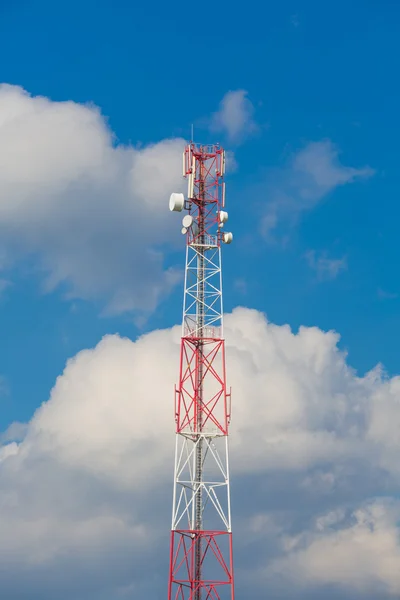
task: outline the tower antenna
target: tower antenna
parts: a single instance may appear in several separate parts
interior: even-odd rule
[[[225,151],[218,145],[197,145],[192,140],[183,152],[183,175],[188,179],[188,195],[173,193],[170,198],[170,210],[180,212],[185,208],[187,212],[182,221],[182,232],[186,238],[186,260],[179,379],[175,392],[176,441],[168,600],[234,600],[234,589],[228,448],[228,432],[230,420],[230,394],[226,386],[225,347],[223,320],[221,246],[232,242],[232,233],[223,231],[228,217],[225,207]]]

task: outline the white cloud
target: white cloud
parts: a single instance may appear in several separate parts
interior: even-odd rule
[[[396,506],[366,501],[376,495],[383,484],[393,494],[399,493],[398,432],[400,421],[400,378],[387,378],[380,367],[361,378],[346,363],[346,355],[338,349],[338,335],[315,328],[302,328],[295,334],[286,326],[272,325],[257,311],[241,308],[226,316],[228,378],[233,390],[231,463],[235,494],[234,509],[239,582],[247,559],[257,571],[252,586],[265,586],[266,575],[273,586],[277,564],[285,574],[286,564],[295,564],[298,588],[330,582],[342,585],[357,595],[363,571],[380,551],[382,561],[369,571],[369,579],[382,587],[382,600],[397,586],[387,565],[397,565],[400,544],[397,539]],[[164,573],[168,547],[174,435],[173,385],[177,375],[180,327],[149,333],[135,342],[108,335],[93,349],[83,351],[70,360],[52,390],[50,399],[37,410],[21,443],[5,442],[0,453],[0,553],[4,558],[0,581],[7,598],[22,598],[27,587],[32,597],[51,598],[86,600],[103,593],[106,600],[116,600],[121,592],[157,595],[166,587],[165,575],[149,580],[149,560],[157,572]],[[341,558],[333,574],[327,574],[329,563],[321,556],[315,580],[310,580],[310,563],[321,549],[334,556],[337,538],[344,546],[344,552],[353,563],[354,574],[349,569],[341,576]],[[348,525],[345,516],[352,506],[356,516],[374,505],[383,507],[375,518],[378,535],[369,535],[366,525]],[[365,559],[354,552],[354,533],[365,541]],[[259,543],[259,551],[252,555],[247,548]]]
[[[333,585],[352,588],[362,594],[374,592],[380,597],[385,597],[389,594],[397,597],[400,592],[400,543],[398,522],[400,517],[400,503],[396,500],[376,500],[357,509],[350,517],[343,511],[336,511],[316,520],[315,526],[312,531],[284,540],[289,551],[288,556],[273,563],[268,570],[270,576],[282,576],[304,586]]]
[[[315,251],[311,250],[306,253],[305,257],[311,269],[312,269],[316,272],[317,276],[320,280],[328,280],[335,279],[339,274],[341,272],[347,269],[347,260],[346,255],[339,259],[328,258],[325,252],[318,256],[317,256]]]
[[[170,466],[165,457],[165,450],[171,440],[167,433],[171,431],[171,407],[167,400],[171,395],[178,356],[179,327],[171,331],[156,331],[140,339],[135,343],[117,336],[106,336],[95,349],[82,351],[73,359],[69,361],[63,374],[58,380],[52,391],[50,400],[37,411],[31,423],[21,451],[49,452],[69,468],[84,469],[110,479],[115,485],[129,488],[136,484],[147,486],[152,484],[152,479],[148,480],[148,469],[159,471]],[[154,377],[157,377],[158,384],[154,386]],[[159,403],[160,395],[166,399]]]
[[[11,423],[7,429],[4,433],[0,435],[0,443],[17,442],[23,440],[27,432],[28,427],[26,423],[23,423],[16,421]]]
[[[227,135],[230,142],[235,143],[242,141],[246,137],[254,133],[259,129],[254,119],[254,106],[247,96],[248,92],[244,90],[236,90],[227,92],[221,101],[219,109],[211,118],[210,129],[215,132],[221,132]]]
[[[336,187],[348,183],[352,182],[359,178],[370,177],[374,172],[371,168],[367,167],[358,169],[342,165],[339,161],[339,151],[329,140],[310,143],[295,156],[292,165],[294,173],[298,176],[299,194],[305,200],[309,200],[318,199],[329,192]]]
[[[336,188],[343,185],[368,178],[374,174],[374,170],[369,167],[358,168],[348,167],[340,163],[338,148],[329,140],[309,143],[297,153],[293,155],[287,167],[270,174],[267,189],[267,206],[263,216],[262,231],[266,237],[270,237],[279,224],[283,221],[294,223],[302,212],[311,209]]]
[[[33,97],[17,86],[0,85],[0,247],[1,265],[7,267],[15,261],[35,256],[45,277],[45,288],[51,290],[62,283],[70,296],[88,299],[102,299],[109,309],[117,312],[135,309],[153,310],[162,294],[167,293],[177,280],[178,273],[164,266],[164,246],[170,242],[176,232],[168,223],[168,199],[170,192],[181,188],[181,153],[184,143],[181,139],[166,140],[141,148],[118,145],[104,118],[96,107],[69,102],[54,102],[44,97]]]

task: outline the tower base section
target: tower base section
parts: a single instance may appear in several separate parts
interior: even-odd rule
[[[225,531],[212,531],[179,530],[171,532],[171,553],[168,600],[225,600],[234,600],[233,578],[232,533]],[[202,579],[201,573],[207,574],[207,579]]]

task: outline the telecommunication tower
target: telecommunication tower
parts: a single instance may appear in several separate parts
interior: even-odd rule
[[[218,145],[201,145],[191,142],[183,151],[183,174],[188,180],[188,194],[172,193],[169,206],[171,211],[188,211],[182,221],[182,232],[186,237],[186,258],[179,382],[175,389],[176,441],[168,600],[234,600],[234,590],[228,449],[228,432],[231,410],[231,395],[226,383],[222,290],[221,245],[231,243],[233,235],[223,230],[229,214],[225,211],[225,151]]]

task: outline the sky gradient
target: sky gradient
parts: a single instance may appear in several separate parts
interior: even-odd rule
[[[398,82],[400,8],[393,2],[300,2],[200,5],[91,0],[56,3],[47,0],[0,2],[0,314],[2,337],[0,348],[0,491],[0,583],[7,599],[114,600],[166,594],[169,522],[173,456],[172,390],[177,374],[185,248],[177,219],[167,211],[170,192],[182,190],[180,154],[193,125],[195,141],[221,142],[228,151],[227,206],[235,243],[223,250],[224,302],[227,319],[228,368],[235,404],[232,436],[233,518],[237,534],[235,549],[238,596],[258,597],[265,588],[272,600],[379,598],[387,600],[400,592],[399,470],[397,465],[400,398],[397,340],[400,336],[399,240],[400,152],[398,145],[400,88]],[[250,500],[243,491],[251,482],[257,492]],[[157,434],[148,424],[156,414]]]

